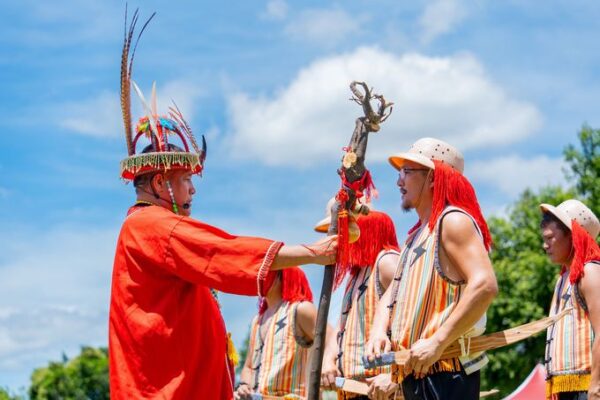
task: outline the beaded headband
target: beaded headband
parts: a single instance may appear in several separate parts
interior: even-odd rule
[[[121,177],[126,180],[131,180],[144,173],[179,169],[190,171],[195,174],[202,174],[207,151],[205,139],[202,135],[202,149],[198,146],[190,127],[175,103],[170,107],[168,116],[159,116],[157,111],[156,90],[157,85],[153,84],[150,106],[146,101],[142,92],[131,78],[134,56],[140,37],[155,13],[146,21],[138,34],[133,49],[131,45],[139,15],[137,9],[133,15],[128,29],[127,26],[127,8],[125,18],[125,33],[121,60],[120,95],[128,157],[121,161]],[[135,135],[132,127],[131,108],[131,90],[132,86],[140,99],[146,115],[139,120],[135,128]],[[150,140],[151,146],[140,153],[136,153],[136,146],[142,135]],[[169,136],[178,136],[183,145],[183,150],[169,144]],[[193,147],[191,152],[188,143]]]

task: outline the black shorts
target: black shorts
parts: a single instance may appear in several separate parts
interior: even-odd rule
[[[403,395],[406,400],[478,400],[480,393],[480,372],[477,371],[469,375],[464,374],[464,370],[459,372],[440,372],[429,375],[421,379],[415,379],[413,374],[403,380],[402,385]]]
[[[561,400],[586,400],[588,399],[587,392],[580,391],[578,392],[563,392],[558,394],[558,399]]]

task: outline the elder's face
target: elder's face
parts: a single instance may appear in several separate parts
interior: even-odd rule
[[[191,215],[192,203],[193,197],[196,192],[192,179],[193,173],[186,171],[174,171],[170,174],[169,179],[173,192],[174,197],[178,207],[180,215],[188,216]],[[189,205],[189,207],[185,209],[185,205]]]

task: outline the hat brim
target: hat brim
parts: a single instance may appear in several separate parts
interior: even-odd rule
[[[396,169],[399,170],[403,167],[406,161],[411,161],[431,169],[435,169],[435,165],[433,161],[425,156],[420,154],[410,153],[400,153],[393,155],[388,158],[389,163]]]
[[[133,155],[121,161],[121,177],[125,180],[133,180],[136,176],[151,172],[162,172],[170,170],[187,170],[195,174],[202,173],[203,167],[198,154],[187,152],[152,152]]]
[[[314,226],[314,230],[319,233],[328,233],[328,229],[331,222],[331,218],[330,217],[326,217],[321,220]]]
[[[571,227],[572,222],[570,218],[567,214],[556,207],[552,205],[543,203],[545,204],[540,204],[540,208],[542,212],[548,212],[552,214],[556,217],[570,230],[572,229],[572,225]]]

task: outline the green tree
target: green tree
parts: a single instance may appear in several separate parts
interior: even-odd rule
[[[592,210],[596,215],[600,215],[600,129],[593,129],[586,125],[584,125],[578,134],[580,149],[572,145],[567,146],[564,152],[565,158],[569,165],[569,167],[566,173],[568,177],[576,181],[575,185],[579,199],[585,202]]]
[[[506,217],[493,217],[488,220],[494,241],[494,249],[491,255],[497,277],[500,290],[497,298],[488,312],[488,331],[493,332],[541,318],[547,315],[559,267],[550,263],[543,251],[539,225],[541,218],[539,203],[558,204],[566,199],[575,197],[585,202],[596,214],[600,216],[600,131],[583,126],[578,134],[579,146],[570,145],[565,148],[564,155],[568,167],[566,172],[571,188],[547,187],[535,193],[527,189],[509,209]],[[500,389],[502,395],[508,394],[518,386],[538,363],[543,361],[545,345],[545,334],[541,333],[534,337],[509,347],[489,353],[490,363],[482,372],[482,387],[487,389],[496,388]]]
[[[241,348],[239,352],[239,363],[237,366],[235,371],[238,376],[240,375],[244,365],[247,356],[249,345],[250,339],[251,327],[250,325],[248,332]]]
[[[14,395],[9,392],[8,389],[0,388],[0,400],[24,400],[24,397],[19,395]]]
[[[70,361],[64,356],[62,362],[50,362],[47,367],[36,369],[32,374],[29,395],[32,400],[109,400],[108,361],[107,348],[102,348],[82,347],[81,353]]]

